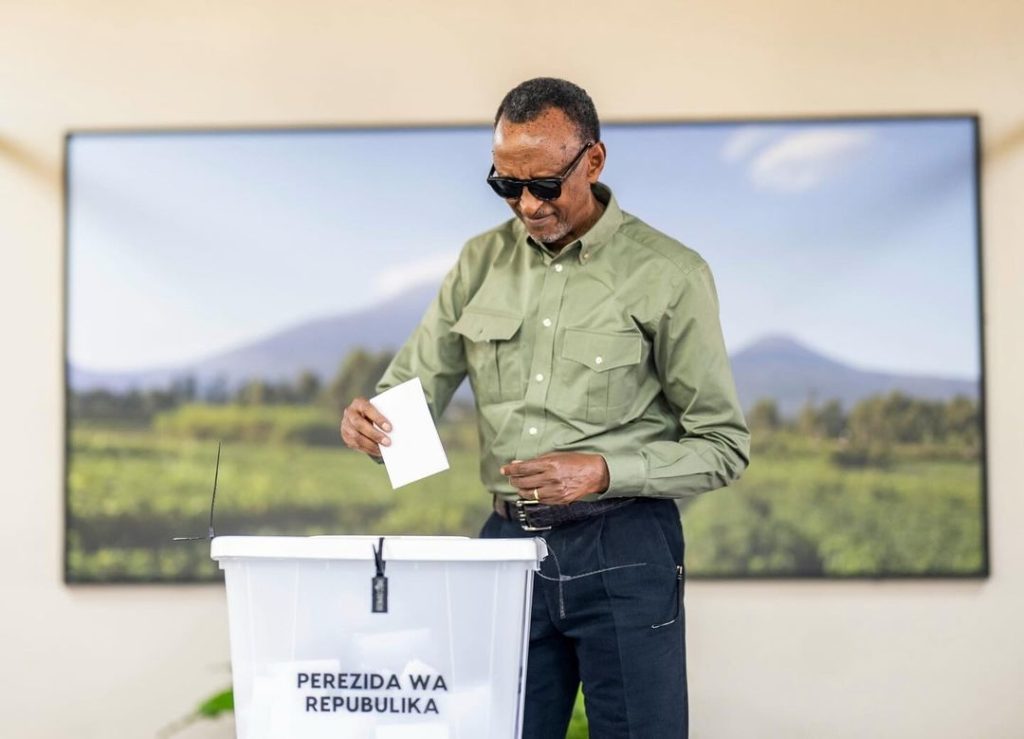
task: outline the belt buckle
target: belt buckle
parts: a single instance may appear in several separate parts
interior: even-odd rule
[[[522,530],[533,532],[551,530],[553,526],[538,527],[530,525],[525,508],[529,506],[539,505],[539,501],[520,498],[513,503],[516,510],[516,516]]]

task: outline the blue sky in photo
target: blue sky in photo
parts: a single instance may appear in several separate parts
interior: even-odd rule
[[[125,370],[177,364],[218,352],[310,318],[337,314],[376,303],[424,281],[438,282],[467,238],[509,217],[508,209],[483,182],[490,163],[490,130],[483,128],[75,135],[69,145],[69,355],[73,364],[95,370]],[[698,251],[710,262],[718,284],[726,341],[733,352],[767,335],[787,335],[860,368],[967,378],[980,376],[973,126],[967,119],[910,120],[636,125],[604,126],[609,155],[604,177],[623,208]]]

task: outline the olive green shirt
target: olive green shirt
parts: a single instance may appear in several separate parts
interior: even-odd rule
[[[593,452],[606,458],[610,481],[607,491],[584,500],[622,496],[686,497],[726,485],[737,479],[749,462],[749,434],[737,396],[719,322],[717,294],[709,267],[694,251],[620,210],[608,187],[597,184],[593,192],[606,206],[598,222],[580,239],[555,252],[533,241],[517,218],[468,241],[421,322],[382,377],[378,392],[418,375],[436,421],[467,373],[475,396],[479,428],[482,481],[490,492],[511,498],[515,491],[498,469],[504,464],[557,451]]]

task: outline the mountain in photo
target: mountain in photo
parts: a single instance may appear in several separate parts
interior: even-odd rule
[[[782,415],[793,416],[807,402],[821,403],[837,398],[846,409],[869,396],[897,391],[913,397],[936,400],[948,400],[958,395],[978,399],[981,385],[977,381],[921,375],[882,372],[863,370],[828,357],[788,336],[769,336],[758,340],[732,355],[731,360],[738,392],[745,408],[749,408],[760,399],[769,398],[775,400]]]
[[[194,378],[201,389],[215,383],[234,389],[249,380],[291,381],[304,371],[311,371],[327,381],[335,375],[343,358],[353,349],[362,348],[372,351],[397,350],[411,334],[439,287],[435,284],[425,284],[408,290],[384,302],[339,315],[306,321],[275,332],[265,337],[195,362],[174,366],[127,372],[97,372],[75,366],[69,367],[69,381],[74,391],[105,390],[121,393],[134,389],[164,388],[183,378]]]
[[[102,389],[120,393],[133,389],[165,388],[177,380],[193,377],[200,389],[215,383],[233,389],[248,380],[292,381],[303,371],[310,370],[326,381],[334,376],[343,358],[354,348],[376,351],[397,349],[408,338],[435,294],[438,286],[432,283],[414,287],[382,303],[342,314],[303,322],[278,331],[263,338],[192,363],[135,372],[104,373],[71,366],[68,377],[75,392]],[[959,394],[978,399],[980,392],[979,382],[970,380],[864,370],[825,355],[789,336],[767,336],[732,354],[731,360],[740,398],[747,409],[762,397],[776,400],[783,415],[793,415],[808,401],[819,403],[838,398],[847,409],[867,396],[898,391],[917,398],[947,400]]]

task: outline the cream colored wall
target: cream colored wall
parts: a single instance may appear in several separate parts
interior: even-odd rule
[[[0,334],[4,351],[0,387],[4,589],[0,625],[0,735],[15,737],[146,737],[226,679],[227,637],[223,593],[215,587],[64,587],[61,580],[63,407],[61,386],[62,274],[60,163],[63,132],[76,127],[478,121],[486,119],[506,89],[526,77],[549,73],[574,79],[590,89],[605,120],[706,116],[975,111],[982,116],[986,316],[990,433],[992,578],[979,582],[691,583],[688,593],[692,726],[695,737],[1024,737],[1024,539],[1018,535],[1024,516],[1017,466],[1024,448],[1024,290],[1024,207],[1024,57],[1020,44],[1024,5],[1017,0],[866,0],[844,3],[815,0],[718,0],[714,2],[486,2],[463,0],[305,3],[177,0],[170,2],[4,0],[0,5]],[[224,735],[224,727],[183,736]]]

